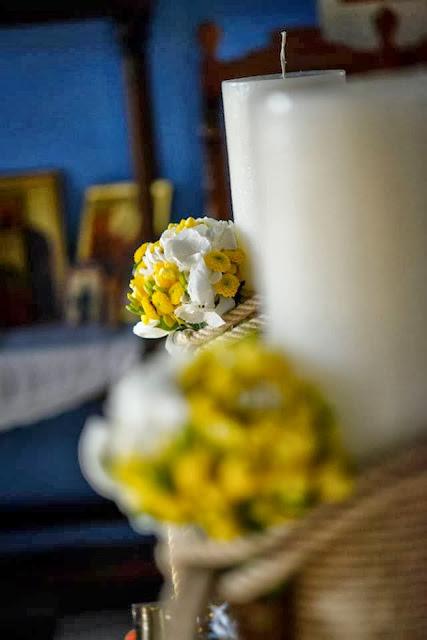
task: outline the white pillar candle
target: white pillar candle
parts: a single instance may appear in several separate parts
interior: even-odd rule
[[[342,90],[334,92],[287,94],[273,91],[261,101],[256,110],[258,138],[260,194],[265,235],[261,244],[265,275],[267,311],[270,317],[269,338],[283,347],[307,375],[319,382],[335,405],[344,430],[346,442],[358,460],[383,452],[427,429],[427,74],[420,71],[349,82]]]
[[[254,144],[255,124],[253,118],[252,106],[256,100],[272,91],[282,92],[291,95],[296,91],[309,86],[332,85],[345,82],[345,72],[338,70],[293,73],[278,75],[251,77],[222,82],[222,90],[224,109],[233,216],[238,228],[242,244],[248,251],[254,264],[259,263],[259,253],[262,242],[262,230],[260,226],[260,212],[256,204],[257,177],[256,172],[256,154]],[[249,288],[254,288],[250,264],[245,276]]]

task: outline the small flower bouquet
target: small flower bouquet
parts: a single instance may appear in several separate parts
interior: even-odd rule
[[[178,224],[171,224],[156,243],[145,243],[138,248],[134,257],[135,264],[130,289],[128,310],[140,317],[140,321],[133,329],[138,336],[146,338],[160,338],[168,336],[167,348],[171,348],[176,332],[186,330],[198,330],[205,327],[217,327],[224,324],[223,316],[235,306],[243,284],[240,268],[245,259],[245,254],[238,246],[234,223],[205,218],[185,218]]]
[[[140,368],[119,383],[110,398],[107,421],[93,421],[85,428],[81,448],[81,461],[87,476],[102,493],[114,497],[131,519],[147,523],[146,516],[161,526],[167,524],[190,526],[209,538],[228,540],[300,518],[314,505],[320,502],[342,500],[351,490],[352,482],[346,457],[340,443],[339,430],[333,413],[319,391],[298,375],[285,357],[254,337],[233,344],[206,349],[182,366],[163,355],[159,361]]]

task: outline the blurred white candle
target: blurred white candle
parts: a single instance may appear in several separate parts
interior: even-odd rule
[[[252,108],[255,101],[273,90],[291,95],[304,87],[340,84],[345,81],[345,72],[338,70],[333,71],[315,71],[277,75],[252,77],[226,81],[222,83],[222,87],[232,202],[234,220],[237,224],[242,242],[252,256],[255,264],[259,263],[259,252],[261,247],[262,229],[260,221],[260,212],[256,204],[257,175],[256,170],[256,154],[254,142],[255,125]],[[250,288],[254,284],[250,267],[245,276]]]
[[[320,383],[336,406],[349,447],[359,459],[374,455],[427,430],[427,74],[421,71],[350,82],[339,92],[286,94],[272,91],[256,108],[258,139],[260,190],[266,242],[262,242],[271,340],[285,348],[304,371]]]

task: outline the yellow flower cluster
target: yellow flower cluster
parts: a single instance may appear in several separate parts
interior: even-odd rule
[[[190,407],[190,420],[173,442],[152,457],[113,460],[112,474],[133,493],[135,510],[149,514],[160,521],[196,525],[209,536],[218,539],[229,539],[297,518],[318,502],[343,500],[352,489],[352,480],[333,414],[319,393],[305,381],[300,379],[285,358],[254,338],[200,352],[181,372],[178,383]]]
[[[144,276],[140,271],[147,268],[147,254],[156,252],[160,255],[163,251],[161,244],[158,240],[154,243],[143,243],[135,252],[134,257],[135,269],[130,284],[131,293],[127,295],[129,302],[128,309],[140,317],[142,322],[147,324],[152,320],[157,321],[160,328],[170,331],[177,329],[180,323],[174,314],[175,309],[180,305],[186,291],[187,283],[185,275],[180,273],[176,265],[166,261],[156,261],[153,266],[153,273]],[[179,225],[172,224],[168,226],[181,230],[194,226],[196,222],[193,218],[183,219]]]
[[[238,267],[244,262],[245,256],[244,252],[238,248],[234,250],[215,250],[208,253],[204,258],[206,266],[213,271],[221,274],[221,279],[213,286],[216,293],[230,299],[235,296],[242,282],[242,278]]]
[[[179,322],[174,313],[175,309],[179,306],[186,290],[187,283],[184,275],[180,274],[175,264],[164,261],[155,263],[153,267],[153,274],[145,275],[137,271],[130,283],[131,292],[128,296],[129,302],[128,309],[139,315],[144,324],[154,320],[159,322],[158,326],[166,330],[173,330],[178,327]],[[140,257],[139,266],[143,262],[145,255],[143,244],[135,254],[135,261]],[[156,248],[157,243],[151,244],[146,243],[145,252]]]
[[[177,318],[174,312],[182,303],[187,290],[188,272],[180,271],[176,265],[161,258],[163,251],[161,240],[153,243],[144,243],[134,253],[134,274],[130,282],[130,288],[128,310],[140,317],[141,321],[147,324],[154,320],[158,327],[167,331],[173,331],[184,323]],[[206,266],[219,276],[213,287],[215,294],[230,298],[235,297],[242,283],[242,278],[239,267],[245,261],[245,253],[239,249],[232,250],[215,250],[208,253],[204,256]],[[203,219],[197,220],[191,217],[182,220],[177,224],[170,224],[167,230],[173,230],[176,234],[203,223]],[[150,260],[150,254],[156,254],[156,260]]]

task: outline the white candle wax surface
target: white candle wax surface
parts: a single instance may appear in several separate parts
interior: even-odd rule
[[[343,90],[314,95],[270,93],[255,107],[259,136],[257,141],[260,194],[266,240],[262,253],[266,282],[267,311],[270,317],[269,338],[287,351],[301,370],[320,384],[336,408],[349,449],[359,461],[382,453],[427,430],[427,73],[420,71],[348,82]]]
[[[260,97],[274,91],[290,94],[305,87],[316,87],[345,83],[345,72],[340,70],[329,71],[311,71],[278,75],[252,77],[226,81],[222,82],[222,88],[232,203],[234,221],[236,222],[242,243],[255,264],[259,263],[259,253],[263,245],[262,223],[260,218],[263,214],[257,207],[256,202],[257,198],[256,194],[258,178],[256,170],[255,127],[253,105]],[[254,286],[252,270],[249,263],[245,278],[250,289]],[[255,286],[260,279],[256,278]]]

